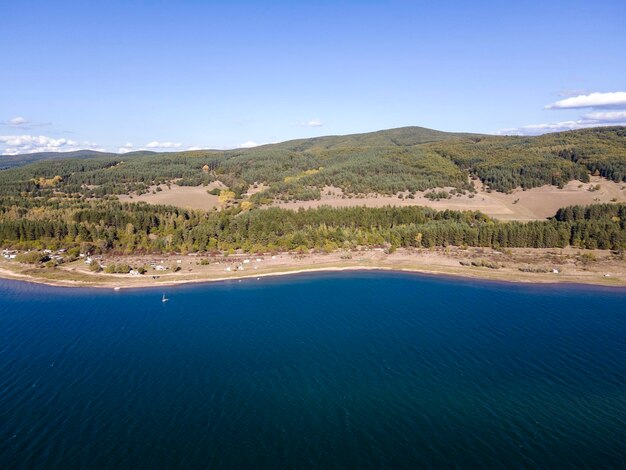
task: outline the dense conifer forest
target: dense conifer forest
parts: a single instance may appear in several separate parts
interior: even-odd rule
[[[531,222],[497,222],[478,212],[438,211],[420,206],[373,208],[322,208],[294,211],[276,208],[246,211],[236,208],[218,212],[190,211],[167,206],[156,206],[143,203],[128,203],[35,198],[4,197],[0,199],[0,239],[5,247],[20,249],[55,249],[81,246],[91,252],[145,253],[233,251],[259,252],[351,249],[359,247],[429,247],[450,245],[504,248],[509,247],[528,247],[537,248],[573,246],[583,248],[626,249],[626,205],[611,204],[562,208],[552,220]]]

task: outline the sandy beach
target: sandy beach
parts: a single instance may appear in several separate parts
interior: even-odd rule
[[[381,249],[327,253],[259,255],[204,256],[200,255],[138,256],[106,256],[103,262],[126,263],[133,267],[146,266],[147,272],[141,275],[96,273],[89,270],[82,260],[52,268],[38,267],[10,261],[0,261],[0,278],[11,279],[68,287],[127,288],[140,288],[166,286],[188,283],[209,282],[326,271],[369,270],[385,270],[422,273],[509,282],[532,283],[573,283],[612,286],[626,286],[626,262],[621,255],[603,250],[553,249],[516,249],[501,251],[477,248],[455,248],[400,250],[390,254]]]

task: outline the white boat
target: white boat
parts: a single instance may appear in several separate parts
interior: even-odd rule
[[[170,300],[168,298],[167,299],[164,293],[163,295],[162,300],[163,304],[164,303]]]

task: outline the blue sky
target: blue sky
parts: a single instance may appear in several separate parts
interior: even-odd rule
[[[143,148],[162,149],[227,148],[322,135],[351,133],[414,125],[450,131],[533,133],[609,123],[626,123],[625,1],[412,1],[339,1],[295,2],[209,1],[41,2],[5,0],[0,10],[0,49],[4,61],[0,75],[0,153],[17,153],[40,150],[69,150],[86,147],[118,151]]]

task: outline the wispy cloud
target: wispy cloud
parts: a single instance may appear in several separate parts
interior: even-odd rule
[[[624,111],[598,112],[587,113],[582,116],[584,119],[591,120],[599,121],[607,123],[626,122],[626,110]]]
[[[609,120],[595,119],[583,119],[562,121],[528,125],[515,128],[503,129],[495,133],[499,135],[538,135],[551,132],[559,132],[594,127],[621,126],[626,126],[626,116],[622,119]]]
[[[570,130],[581,129],[581,128],[598,126],[598,124],[593,121],[587,120],[570,120],[566,121],[554,122],[519,126],[521,127],[514,128],[502,129],[496,133],[500,135],[537,135],[552,132],[558,132]]]
[[[18,117],[20,116],[12,118],[9,121],[9,125],[14,126],[19,126],[24,125],[28,123],[28,120],[22,117]]]
[[[592,127],[626,125],[626,92],[618,92],[602,93],[596,92],[583,95],[572,96],[549,105],[544,109],[557,110],[563,110],[589,108],[594,109],[616,109],[616,111],[596,111],[583,114],[578,119],[527,125],[519,127],[500,130],[496,134],[507,135],[536,135],[551,132],[557,132]]]
[[[588,91],[583,89],[565,89],[558,92],[558,96],[565,97],[572,97],[580,95],[583,95],[588,93]]]
[[[93,142],[78,142],[70,139],[60,138],[52,138],[47,136],[23,135],[6,135],[0,137],[0,145],[6,147],[1,151],[5,155],[14,155],[26,153],[43,152],[53,152],[72,151],[82,149],[101,150],[105,150]]]
[[[321,127],[324,125],[322,121],[321,120],[316,118],[317,119],[312,119],[307,121],[301,122],[300,125],[302,127]]]
[[[546,106],[546,109],[569,109],[592,108],[626,108],[626,92],[619,91],[604,93],[596,92],[584,95],[573,96],[556,102]]]
[[[167,142],[153,141],[146,144],[145,147],[149,149],[174,149],[182,147],[183,143],[173,142]]]
[[[9,127],[17,129],[24,129],[22,130],[30,129],[36,127],[41,127],[50,125],[52,123],[46,122],[33,122],[21,116],[17,116],[12,118],[11,118],[6,121],[0,122],[0,125]]]

